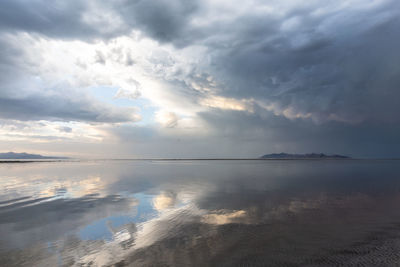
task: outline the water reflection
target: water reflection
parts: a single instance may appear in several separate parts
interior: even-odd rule
[[[344,264],[391,265],[395,266],[400,260],[399,240],[400,212],[397,207],[400,202],[400,167],[397,161],[202,161],[180,162],[118,161],[40,163],[0,165],[0,266],[106,266],[115,264],[122,266],[320,266]]]

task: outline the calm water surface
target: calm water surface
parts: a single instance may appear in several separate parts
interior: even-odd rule
[[[266,161],[121,161],[53,162],[0,164],[0,266],[361,266],[400,266],[400,161],[344,160],[282,160]]]

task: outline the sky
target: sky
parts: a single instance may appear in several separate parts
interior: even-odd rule
[[[358,157],[400,157],[400,0],[338,0],[332,1],[246,0],[239,3],[225,0],[105,0],[1,0],[0,5],[0,152],[14,151],[87,158],[129,158],[258,157],[264,154],[281,152],[298,153],[320,152]]]

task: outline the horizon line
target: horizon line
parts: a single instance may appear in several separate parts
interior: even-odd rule
[[[400,158],[66,158],[64,159],[1,159],[0,163],[18,163],[49,162],[68,162],[91,161],[242,161],[240,160],[247,161],[255,160],[260,161],[292,161],[296,160],[305,161],[309,160],[326,161],[333,161],[366,160],[400,160]]]

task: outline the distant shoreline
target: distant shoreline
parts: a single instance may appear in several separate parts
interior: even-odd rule
[[[85,162],[108,161],[352,161],[375,160],[400,160],[400,158],[143,158],[141,159],[74,159],[40,160],[31,159],[27,160],[15,159],[4,159],[0,160],[0,164],[6,164],[29,163],[49,163],[72,162]]]
[[[3,163],[26,163],[43,162],[66,162],[71,161],[73,160],[67,160],[69,159],[63,160],[58,159],[53,160],[45,159],[47,160],[33,159],[24,160],[18,159],[2,159],[0,160],[0,164]],[[79,159],[78,161],[80,161]]]

